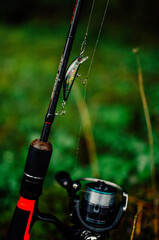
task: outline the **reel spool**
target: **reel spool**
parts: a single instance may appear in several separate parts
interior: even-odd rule
[[[81,207],[83,214],[82,214],[86,222],[87,222],[94,226],[100,226],[106,225],[106,226],[110,225],[113,221],[116,210],[116,205],[117,189],[107,184],[102,181],[96,181],[98,182],[93,182],[85,184],[85,192],[82,201],[82,205]]]

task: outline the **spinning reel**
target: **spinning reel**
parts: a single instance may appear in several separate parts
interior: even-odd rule
[[[60,185],[66,189],[68,193],[70,200],[70,214],[73,225],[72,227],[69,227],[60,222],[56,217],[49,215],[43,214],[39,212],[37,215],[39,220],[51,222],[56,225],[57,229],[61,232],[66,239],[73,240],[98,240],[104,240],[106,235],[109,236],[108,231],[116,227],[119,223],[121,219],[127,208],[128,200],[128,194],[119,186],[113,183],[107,181],[91,178],[85,178],[74,181],[71,180],[69,174],[63,171],[56,174],[56,179]]]

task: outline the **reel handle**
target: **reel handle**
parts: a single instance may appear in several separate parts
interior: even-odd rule
[[[72,181],[69,174],[68,173],[64,171],[59,171],[61,172],[58,172],[55,176],[56,181],[63,187],[67,189],[72,185]]]
[[[64,171],[62,171],[58,172],[55,176],[55,178],[60,185],[67,190],[68,194],[71,200],[72,199],[75,197],[75,196],[78,190],[79,191],[81,188],[81,184],[78,180],[74,181],[71,180],[73,179],[71,179],[69,174],[68,173]]]

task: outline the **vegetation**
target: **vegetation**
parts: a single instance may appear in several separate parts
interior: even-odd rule
[[[122,185],[130,193],[128,212],[117,230],[112,230],[111,239],[130,239],[132,229],[136,228],[135,239],[154,239],[153,220],[153,196],[151,180],[151,174],[150,151],[146,123],[139,90],[136,59],[131,50],[138,44],[140,48],[140,58],[145,90],[152,126],[154,146],[154,159],[156,171],[158,177],[159,155],[158,147],[159,143],[159,81],[158,63],[159,51],[155,33],[151,36],[143,31],[136,29],[135,35],[126,25],[117,25],[114,21],[111,25],[109,20],[109,25],[105,24],[88,81],[86,95],[84,95],[85,89],[78,78],[73,88],[66,107],[66,116],[57,117],[51,133],[50,140],[54,148],[51,162],[44,185],[43,195],[40,200],[40,210],[53,213],[63,221],[68,223],[67,204],[60,200],[67,195],[57,184],[54,179],[54,174],[60,170],[68,170],[74,179],[81,177],[93,177],[93,156],[90,153],[87,135],[91,133],[91,140],[95,147],[94,153],[99,169],[99,177]],[[33,139],[39,138],[62,51],[64,45],[68,27],[68,22],[60,21],[51,22],[34,19],[14,26],[4,23],[0,25],[0,44],[1,48],[0,55],[0,110],[1,114],[0,123],[0,226],[0,239],[4,238],[18,198],[18,194],[29,145]],[[31,239],[44,239],[48,240],[61,238],[52,225],[38,222],[32,230]],[[80,23],[71,56],[70,63],[79,53],[81,44],[85,31],[83,22]],[[98,26],[98,22],[90,29],[87,46],[86,53],[90,58],[93,51]],[[85,105],[90,121],[90,133],[86,132],[85,122],[79,102],[79,94],[86,97]],[[89,65],[88,60],[80,68],[81,75],[86,76]],[[57,109],[61,110],[62,95]],[[135,216],[137,226],[133,225]],[[80,124],[82,130],[79,138]]]

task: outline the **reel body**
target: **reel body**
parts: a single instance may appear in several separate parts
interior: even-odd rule
[[[91,178],[85,178],[74,181],[71,180],[68,173],[64,172],[60,172],[56,174],[56,179],[62,187],[63,187],[67,190],[70,200],[70,216],[72,216],[72,223],[75,224],[71,227],[65,227],[60,229],[61,232],[65,232],[65,238],[75,240],[75,239],[92,240],[98,239],[102,240],[105,239],[105,235],[108,235],[108,231],[116,227],[119,223],[121,219],[127,208],[128,200],[128,193],[119,186],[113,183],[107,181]],[[58,229],[58,224],[54,223]]]

